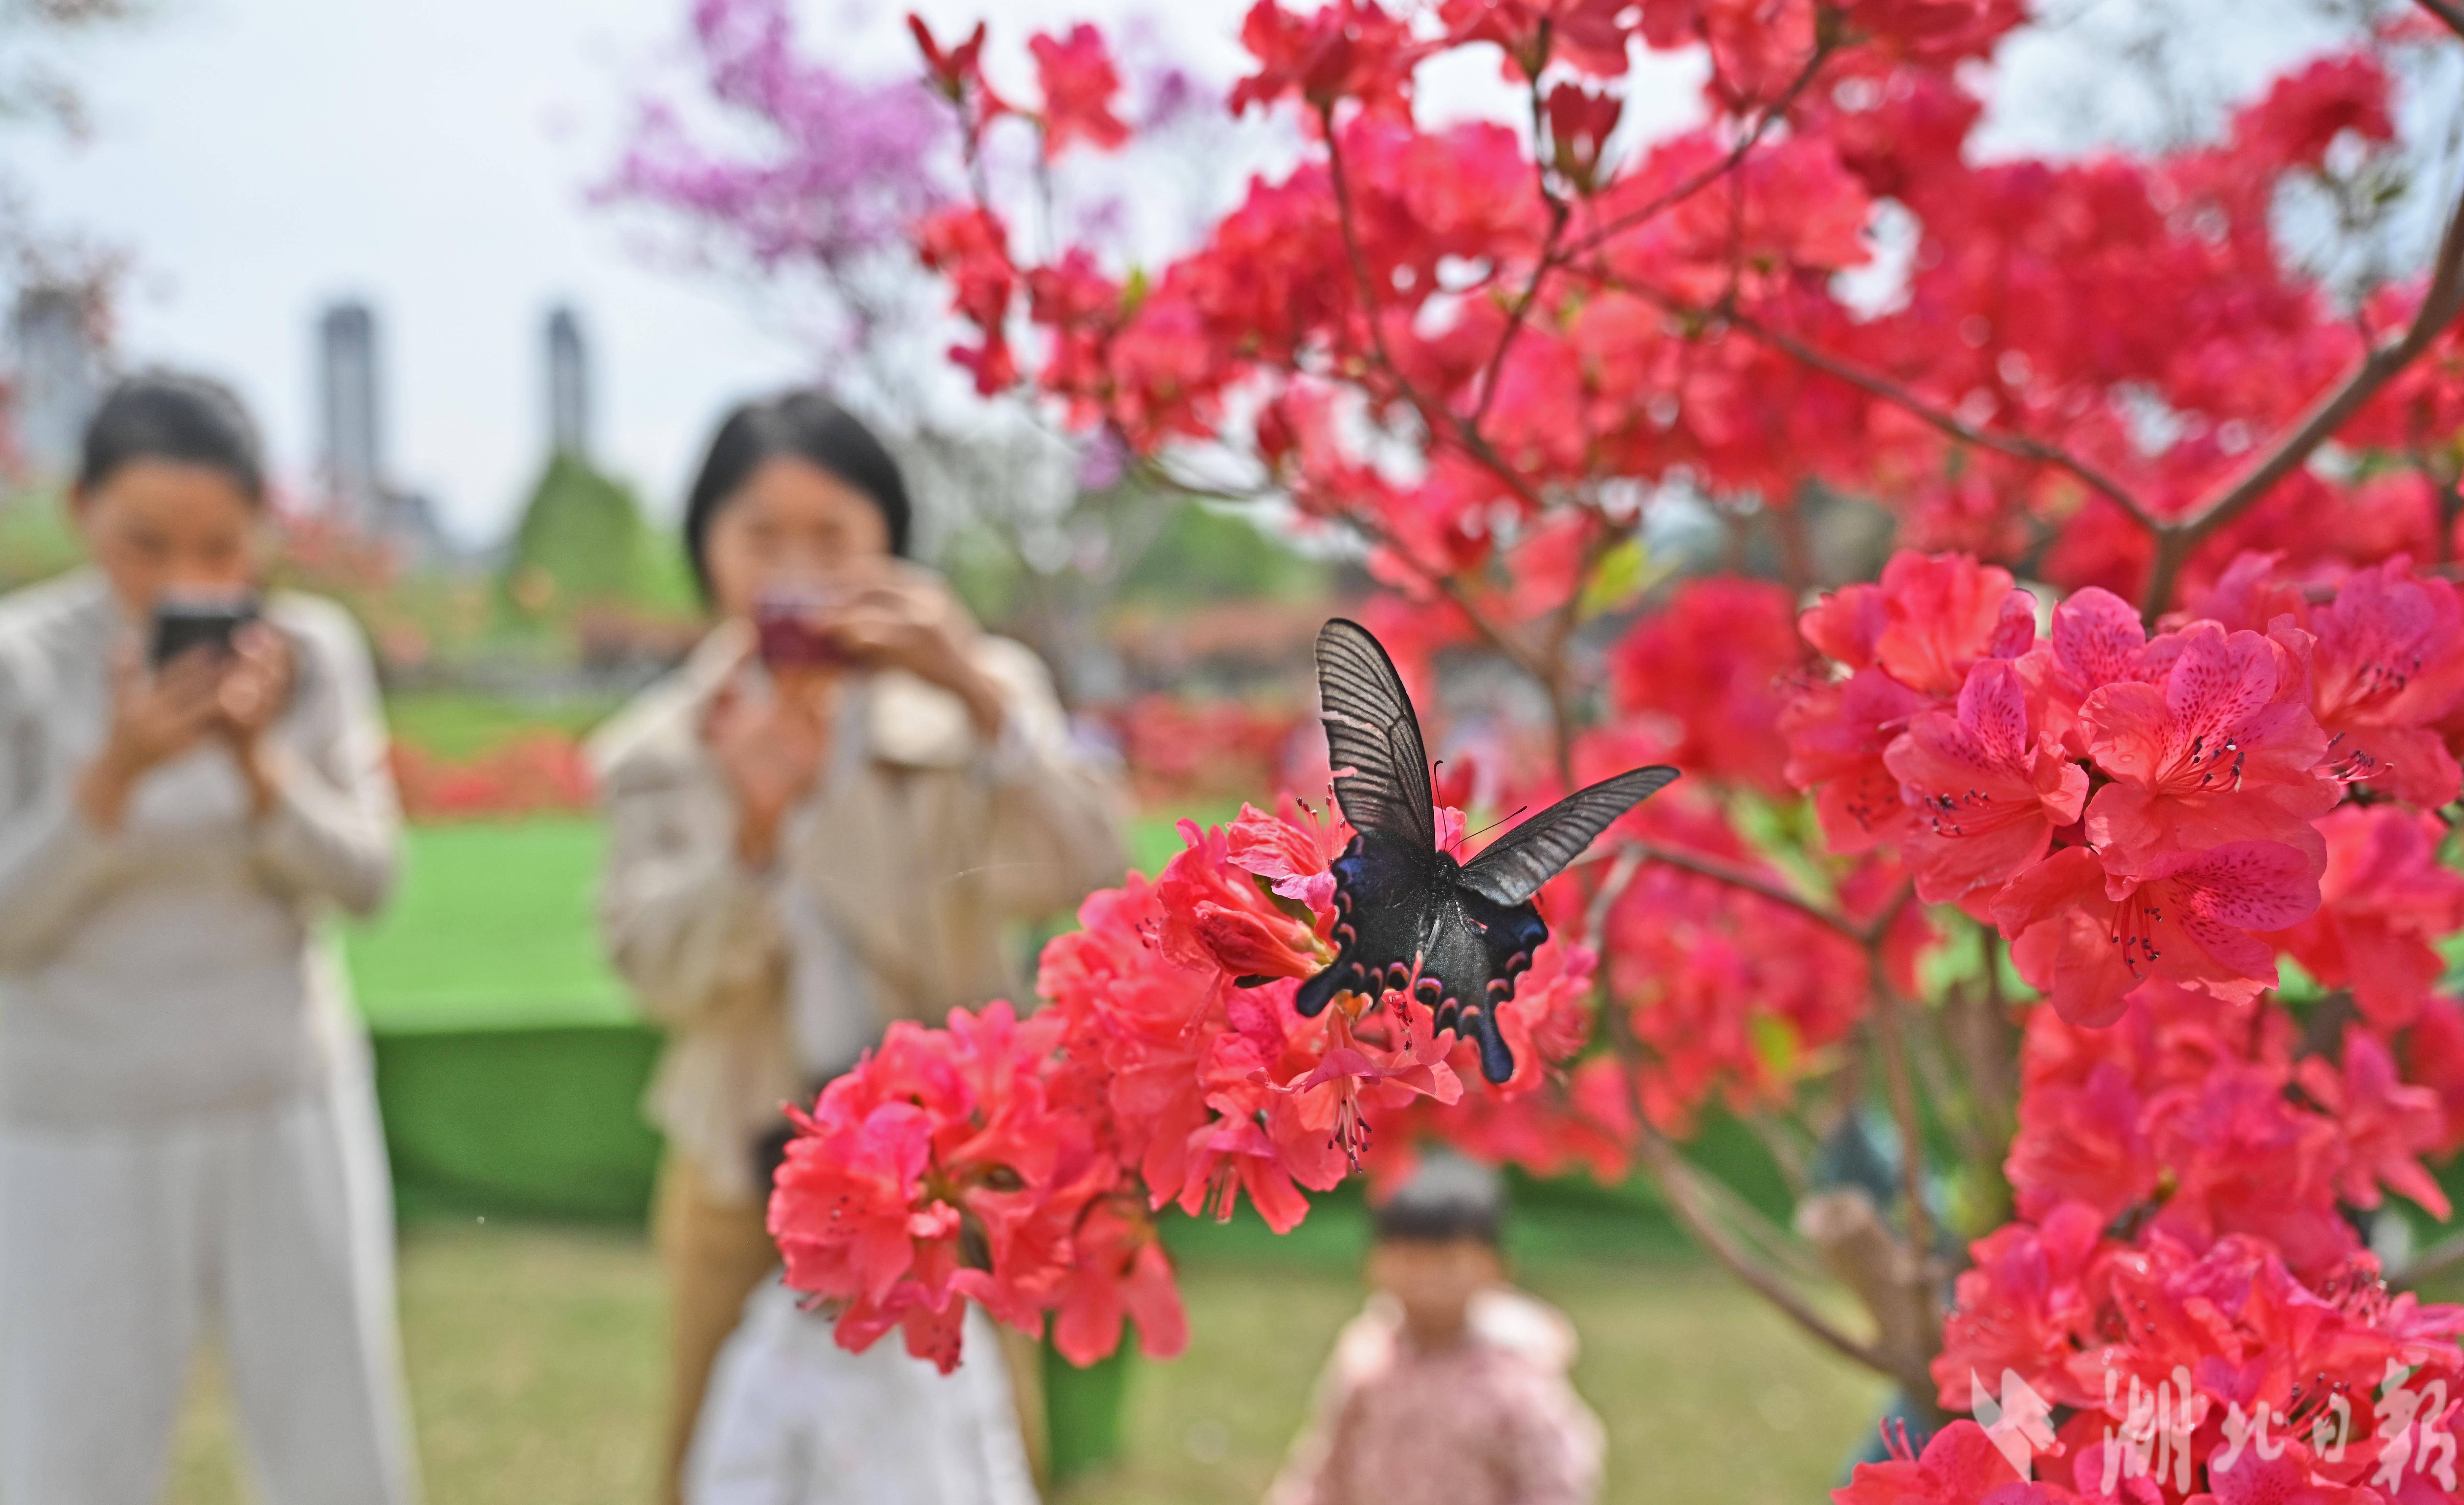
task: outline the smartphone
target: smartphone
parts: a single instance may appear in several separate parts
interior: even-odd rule
[[[158,669],[184,652],[202,646],[216,654],[229,654],[237,630],[259,616],[256,598],[242,594],[167,597],[158,600],[154,615],[150,660]]]
[[[772,667],[818,667],[844,664],[848,660],[836,644],[813,625],[813,619],[835,605],[844,593],[818,583],[767,589],[758,598],[754,614],[759,653],[764,664]]]

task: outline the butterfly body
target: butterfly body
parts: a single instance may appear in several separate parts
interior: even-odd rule
[[[1503,1083],[1514,1069],[1496,1016],[1550,931],[1531,897],[1618,816],[1678,775],[1672,767],[1639,769],[1588,787],[1520,825],[1466,863],[1435,844],[1434,800],[1417,716],[1383,647],[1362,627],[1338,618],[1327,623],[1317,643],[1321,690],[1335,796],[1355,834],[1331,866],[1336,881],[1335,960],[1299,988],[1294,1004],[1305,1017],[1320,1014],[1337,994],[1406,991],[1434,1012],[1433,1028],[1455,1031],[1478,1043],[1485,1077]]]
[[[1449,853],[1436,851],[1427,862],[1383,837],[1357,833],[1331,865],[1337,880],[1336,959],[1299,990],[1295,1004],[1306,1016],[1317,1014],[1340,992],[1375,998],[1388,988],[1408,992],[1433,1011],[1433,1029],[1456,1031],[1480,1042],[1484,1073],[1498,1081],[1512,1074],[1512,1060],[1492,1022],[1494,1007],[1507,997],[1549,931],[1534,904],[1501,905],[1461,883],[1462,864]]]

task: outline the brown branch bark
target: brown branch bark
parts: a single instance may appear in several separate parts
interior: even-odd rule
[[[2061,447],[2028,436],[1984,428],[1967,423],[1917,395],[1903,384],[1822,351],[1731,308],[1722,315],[1731,326],[1812,367],[1876,396],[1956,440],[2018,459],[2055,467],[2121,506],[2141,526],[2154,533],[2164,526],[2128,489],[2105,471]]]
[[[2464,36],[2464,4],[2460,4],[2455,0],[2416,0],[2423,8],[2460,36]]]
[[[2143,615],[2152,622],[2169,603],[2181,568],[2197,544],[2246,511],[2301,465],[2391,379],[2420,357],[2464,310],[2464,192],[2460,194],[2446,222],[2422,304],[2403,336],[2369,352],[2343,382],[2318,399],[2300,420],[2265,453],[2182,518],[2157,532],[2157,551],[2143,601]]]
[[[1646,1124],[1639,1131],[1639,1147],[1643,1166],[1683,1227],[1729,1272],[1771,1303],[1815,1340],[1855,1362],[1893,1379],[1903,1379],[1904,1362],[1842,1331],[1746,1249],[1708,1213],[1692,1168],[1664,1138]]]

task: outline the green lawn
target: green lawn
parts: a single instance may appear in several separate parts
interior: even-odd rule
[[[403,1268],[405,1339],[429,1497],[442,1505],[633,1505],[649,1500],[660,1378],[657,1282],[647,1250],[633,1237],[496,1224],[421,1228],[407,1239]],[[1803,1340],[1749,1294],[1705,1269],[1644,1261],[1611,1264],[1569,1260],[1532,1263],[1525,1281],[1572,1315],[1587,1345],[1575,1380],[1612,1433],[1608,1502],[1629,1505],[1815,1505],[1848,1450],[1868,1433],[1881,1385]],[[1063,1494],[1056,1505],[1247,1505],[1258,1498],[1305,1411],[1309,1387],[1337,1328],[1357,1309],[1361,1291],[1349,1271],[1314,1261],[1288,1264],[1192,1257],[1183,1281],[1194,1331],[1189,1354],[1173,1363],[1138,1363],[1132,1376],[1127,1458],[1113,1471]],[[182,1426],[171,1500],[183,1505],[236,1503],[231,1417],[209,1365]]]
[[[630,1005],[601,953],[592,909],[603,845],[601,827],[588,818],[534,818],[516,822],[478,821],[411,827],[407,837],[404,881],[389,909],[374,923],[347,930],[345,944],[357,998],[373,1028],[385,1031],[622,1022],[632,1017]]]

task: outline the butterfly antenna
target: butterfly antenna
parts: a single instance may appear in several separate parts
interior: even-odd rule
[[[1463,842],[1495,829],[1528,811],[1529,807],[1528,803],[1476,831],[1467,831],[1459,836],[1454,845],[1458,846]]]

